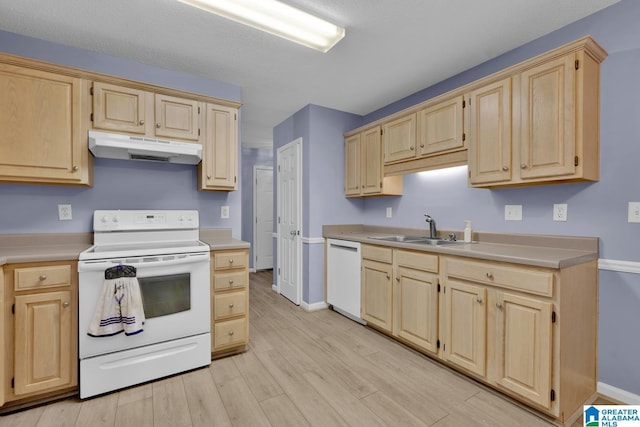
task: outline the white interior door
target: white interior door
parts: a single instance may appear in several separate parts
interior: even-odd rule
[[[302,256],[301,232],[302,226],[302,195],[301,191],[302,177],[301,171],[302,159],[302,139],[299,138],[277,150],[277,183],[278,187],[277,196],[278,236],[278,292],[290,300],[295,304],[299,306],[301,296]]]
[[[273,168],[264,166],[254,166],[254,224],[253,253],[254,259],[253,265],[255,270],[269,269],[273,268],[273,239],[272,235],[273,231]]]

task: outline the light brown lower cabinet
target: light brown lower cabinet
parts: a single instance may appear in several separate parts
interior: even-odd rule
[[[249,325],[248,321],[249,303],[248,248],[247,249],[229,250],[212,251],[211,255],[212,281],[211,285],[212,353],[214,357],[244,350],[248,343],[249,335]]]
[[[9,264],[2,267],[0,281],[3,304],[1,331],[3,341],[0,398],[0,406],[32,401],[74,391],[77,386],[77,271],[76,261],[63,261],[42,263]]]
[[[362,244],[362,317],[371,326],[541,412],[556,424],[571,425],[582,412],[582,405],[594,398],[597,384],[597,260],[559,269],[544,268],[453,256]]]

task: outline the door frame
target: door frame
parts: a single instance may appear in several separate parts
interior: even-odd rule
[[[298,261],[296,280],[296,284],[298,301],[293,301],[294,304],[300,305],[302,298],[302,283],[303,271],[302,248],[303,213],[302,200],[302,162],[303,138],[299,137],[277,149],[276,161],[277,189],[276,204],[277,237],[277,293],[281,295],[281,280],[280,269],[282,264],[281,247],[281,229],[279,220],[281,208],[281,194],[280,190],[281,184],[281,176],[279,172],[279,161],[281,152],[295,145],[298,147],[296,161],[298,165],[297,172],[297,198],[298,202],[295,208],[297,212],[297,218],[299,218],[299,225],[301,233],[296,240],[295,248]]]
[[[257,225],[258,210],[257,207],[258,194],[257,187],[257,176],[258,170],[269,170],[273,173],[274,169],[273,166],[254,165],[253,168],[253,250],[253,258],[252,263],[254,272],[258,270],[256,263],[256,258],[259,254],[257,252],[258,245],[256,243],[258,238]],[[271,246],[273,246],[273,238],[270,236]],[[271,267],[273,269],[273,261]],[[273,208],[273,201],[272,203],[272,210]],[[273,230],[273,227],[270,228]]]

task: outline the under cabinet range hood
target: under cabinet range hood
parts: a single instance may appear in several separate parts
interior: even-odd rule
[[[198,164],[202,158],[202,149],[201,144],[162,139],[157,139],[119,134],[94,131],[89,131],[89,149],[95,157],[117,159],[154,161],[185,164]]]

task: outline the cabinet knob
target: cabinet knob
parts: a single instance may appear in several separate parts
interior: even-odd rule
[[[478,303],[482,303],[482,298],[478,297],[477,296],[476,300]]]
[[[76,165],[75,164],[72,168],[73,171],[75,172],[79,170],[79,167]]]
[[[234,332],[233,331],[229,331],[228,335],[231,336],[235,335],[234,334]]]
[[[504,166],[503,165],[502,170],[506,172],[507,170],[508,172],[509,168],[508,166]]]
[[[66,301],[62,303],[62,307],[65,308],[67,308],[69,306],[69,302],[67,301]]]
[[[211,179],[211,175],[208,174],[207,177],[208,181],[209,180]]]
[[[229,308],[234,308],[234,304],[232,303],[230,303],[229,306]]]
[[[527,167],[527,165],[523,163],[523,164],[520,165],[521,169],[526,169]]]
[[[139,125],[144,125],[145,121],[144,120],[140,120],[139,123]]]
[[[230,279],[229,282],[230,285],[233,285],[234,284],[234,280],[232,279]]]
[[[411,146],[410,149],[412,151],[416,150],[415,149],[414,146]]]
[[[364,189],[365,186],[364,185],[360,186]]]
[[[390,275],[388,274],[386,274],[386,278],[389,279],[390,279]]]
[[[502,307],[502,303],[498,302],[496,302],[496,307],[499,309],[503,308]]]
[[[486,275],[487,278],[492,279],[493,279],[493,274],[491,272],[487,272]]]
[[[40,281],[45,281],[47,278],[47,276],[45,275],[40,275],[39,278]]]
[[[400,277],[396,277],[396,281],[399,282],[400,282]]]
[[[420,144],[420,148],[424,148],[424,144]]]
[[[161,126],[161,124],[160,123],[156,123],[156,128],[160,128]]]
[[[234,260],[233,259],[229,259],[229,263],[232,264],[233,264]]]

